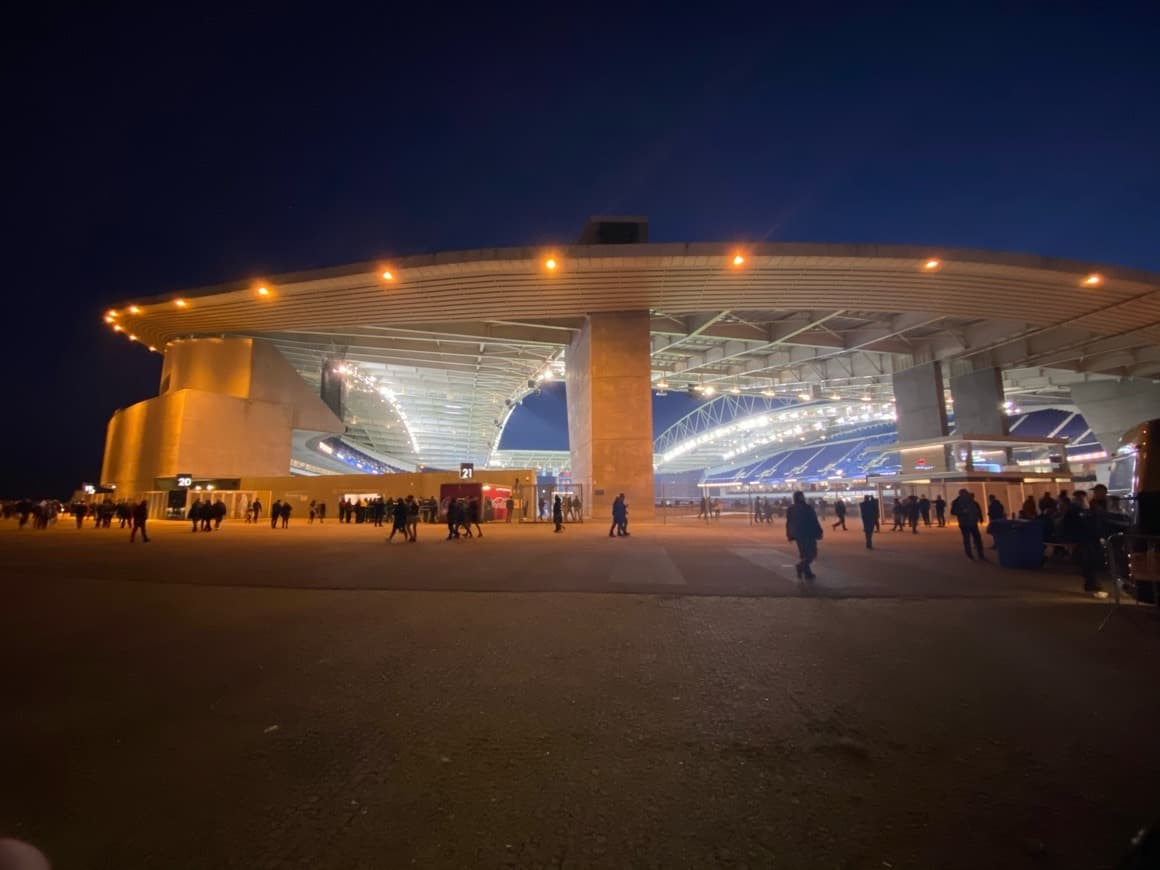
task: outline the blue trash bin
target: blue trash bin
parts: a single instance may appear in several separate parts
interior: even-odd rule
[[[1044,559],[1045,525],[1041,519],[1033,520],[996,520],[989,524],[986,531],[994,536],[999,563],[1002,567],[1027,569],[1041,567]]]

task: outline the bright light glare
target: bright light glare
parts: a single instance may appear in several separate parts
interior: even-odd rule
[[[1084,279],[1083,284],[1087,286],[1098,286],[1103,283],[1103,278],[1099,273],[1094,273],[1089,275]]]
[[[119,332],[123,332],[123,327],[119,324],[115,324],[113,327],[115,331]]]
[[[707,385],[703,387],[703,394],[707,396],[711,396],[715,394],[716,388],[711,385]]]
[[[189,304],[183,299],[176,299],[175,302],[176,306],[180,308],[185,308]]]
[[[258,295],[262,296],[266,296],[270,295],[270,290],[266,287],[262,286],[257,289]]]
[[[745,262],[744,256],[740,254],[736,254],[731,261],[734,266],[742,266]]]
[[[553,271],[557,269],[558,263],[556,259],[552,257],[549,257],[544,264],[549,271]]]
[[[127,338],[131,341],[137,341],[138,337],[134,334],[129,334]]]
[[[941,260],[934,258],[930,258],[924,264],[924,269],[931,271],[939,269],[942,265]]]
[[[135,315],[140,313],[140,308],[135,305],[131,305],[128,309],[130,313]]]
[[[394,274],[389,270],[384,270],[381,275],[382,279],[388,281],[394,280]]]

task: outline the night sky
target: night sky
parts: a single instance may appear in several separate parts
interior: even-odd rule
[[[895,14],[882,4],[812,5],[809,13],[787,14],[776,5],[689,15],[571,4],[505,17],[504,6],[477,5],[465,16],[444,3],[378,18],[295,16],[282,12],[163,10],[125,18],[56,9],[6,21],[4,30],[6,387],[0,495],[63,495],[98,475],[105,427],[112,410],[156,394],[160,359],[107,330],[100,314],[110,303],[192,286],[394,255],[483,246],[573,242],[588,214],[648,214],[653,241],[746,240],[909,243],[1028,251],[1160,270],[1160,59],[1160,7],[1156,4],[1054,4],[999,13],[974,5],[914,4]]]

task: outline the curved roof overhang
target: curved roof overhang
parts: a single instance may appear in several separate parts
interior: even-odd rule
[[[964,368],[994,365],[1010,370],[1008,389],[1058,387],[1071,378],[1160,376],[1160,275],[1088,263],[1015,254],[902,246],[692,243],[488,249],[409,257],[250,280],[126,302],[116,308],[115,326],[162,352],[167,342],[186,337],[238,334],[268,339],[307,377],[332,356],[352,361],[362,375],[395,391],[421,446],[418,460],[433,464],[485,459],[512,401],[562,353],[588,313],[648,309],[652,314],[653,380],[678,386],[713,385],[748,391],[812,383],[845,399],[869,391],[875,400],[888,398],[892,370],[936,358]],[[404,453],[385,427],[380,450]],[[550,255],[558,268],[545,268]]]

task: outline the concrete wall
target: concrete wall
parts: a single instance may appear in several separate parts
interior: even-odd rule
[[[162,377],[163,394],[116,412],[108,425],[101,483],[115,483],[121,492],[135,493],[154,489],[154,479],[188,472],[200,477],[233,478],[245,475],[288,475],[294,429],[341,433],[344,427],[273,347],[248,339],[200,339],[177,342],[167,348]]]
[[[997,368],[985,368],[950,378],[950,384],[954,405],[956,432],[961,435],[1009,435],[1008,418],[1003,409],[1004,395],[1001,371]]]
[[[1120,445],[1120,440],[1128,430],[1141,423],[1160,417],[1160,385],[1150,381],[1129,380],[1120,381],[1099,381],[1075,384],[1071,388],[1072,400],[1106,451],[1113,454]]]
[[[936,361],[894,373],[893,382],[899,443],[944,437],[949,433],[941,368]],[[949,452],[945,447],[922,453],[932,470],[944,470],[948,468]]]
[[[655,517],[654,497],[651,369],[648,310],[591,315],[568,351],[567,393],[571,462],[574,481],[584,486],[585,501],[592,516],[607,517],[617,494],[624,491],[633,520],[648,521]]]

